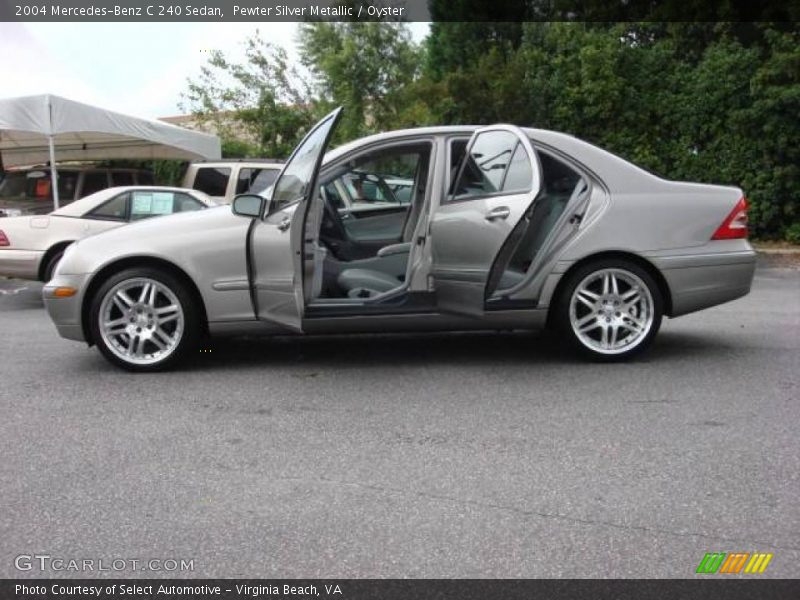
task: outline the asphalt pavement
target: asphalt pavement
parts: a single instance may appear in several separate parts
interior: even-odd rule
[[[286,577],[691,577],[706,552],[768,552],[774,555],[763,577],[800,577],[800,270],[759,269],[752,293],[744,299],[665,323],[653,349],[636,363],[609,365],[585,363],[552,348],[545,335],[516,333],[242,339],[214,342],[183,371],[135,376],[111,367],[95,350],[59,338],[42,307],[39,284],[0,279],[0,577],[77,576]],[[18,571],[13,562],[21,554],[80,560],[192,560],[193,570],[154,573],[127,566],[120,572]]]

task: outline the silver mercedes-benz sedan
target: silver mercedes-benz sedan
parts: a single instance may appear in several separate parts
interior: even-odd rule
[[[232,206],[161,217],[92,236],[70,246],[43,292],[47,308],[61,336],[97,346],[112,363],[134,371],[160,370],[192,355],[205,335],[260,333],[272,334],[553,328],[563,341],[596,360],[617,360],[634,356],[651,344],[664,316],[676,317],[741,297],[750,291],[756,255],[747,241],[747,203],[740,188],[668,181],[655,176],[614,155],[567,134],[505,125],[436,127],[397,131],[366,137],[324,154],[341,112],[339,108],[318,123],[295,150],[274,185],[265,194],[237,196]],[[399,198],[390,181],[412,182]]]

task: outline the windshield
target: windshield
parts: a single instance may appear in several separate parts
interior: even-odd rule
[[[316,173],[317,165],[326,146],[331,132],[342,109],[337,109],[320,121],[295,150],[274,187],[272,195],[273,209],[278,209],[288,204],[305,198]]]

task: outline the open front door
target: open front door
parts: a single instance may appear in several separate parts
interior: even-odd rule
[[[304,305],[302,279],[302,243],[305,208],[317,187],[317,180],[323,156],[342,110],[338,108],[316,124],[294,151],[282,170],[273,188],[267,213],[263,218],[254,220],[248,235],[248,253],[250,269],[250,282],[255,311],[258,318],[274,322],[300,332]]]
[[[477,131],[473,134],[451,190],[442,200],[431,221],[430,236],[433,258],[432,272],[439,310],[476,317],[483,315],[487,284],[496,258],[508,237],[537,198],[541,184],[540,167],[536,153],[524,132],[517,127],[506,125],[494,125]]]

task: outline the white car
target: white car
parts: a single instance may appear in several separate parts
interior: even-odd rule
[[[0,219],[0,276],[34,280],[49,281],[67,246],[76,240],[132,222],[151,217],[189,211],[194,211],[217,205],[209,196],[199,191],[179,188],[154,186],[125,186],[108,188],[85,197],[46,215],[11,217]]]

